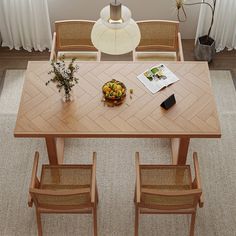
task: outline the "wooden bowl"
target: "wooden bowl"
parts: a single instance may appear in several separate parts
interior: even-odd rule
[[[121,82],[113,79],[113,80],[107,82],[102,86],[102,90],[104,97],[105,103],[106,101],[107,105],[113,106],[122,104],[126,96],[126,86]]]

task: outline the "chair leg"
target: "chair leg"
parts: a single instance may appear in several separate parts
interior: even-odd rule
[[[136,203],[136,184],[135,184],[134,197],[134,203]]]
[[[138,236],[139,220],[139,209],[137,205],[135,205],[135,236]]]
[[[42,236],[42,229],[41,216],[40,212],[36,209],[36,214],[37,222],[38,232],[38,236]]]
[[[97,182],[95,187],[96,195],[96,204],[98,204],[99,200],[98,193]]]
[[[94,234],[94,236],[97,236],[97,207],[95,203],[95,206],[93,208],[93,220],[94,228],[93,226],[94,230],[93,228]]]
[[[194,212],[193,214],[192,212],[191,221],[190,232],[190,236],[194,236],[194,230],[195,224],[196,212]]]

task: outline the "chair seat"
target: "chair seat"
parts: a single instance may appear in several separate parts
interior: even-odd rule
[[[61,60],[64,55],[64,59],[69,61],[70,60],[73,58],[76,58],[76,61],[98,61],[98,52],[84,51],[59,51],[57,55],[57,57]]]
[[[141,183],[141,188],[172,191],[184,190],[188,190],[192,189],[192,180],[191,175],[190,166],[176,166],[178,167],[170,166],[172,167],[164,166],[154,166],[151,168],[145,168],[145,166],[142,166],[140,171]],[[148,194],[143,193],[141,199],[141,203],[148,205],[180,205],[182,202],[192,204],[192,198],[185,197],[179,198],[181,197],[162,197],[154,195]]]
[[[146,166],[142,164],[140,172],[141,178],[141,187],[147,186],[156,188],[158,187],[162,189],[169,190],[173,189],[178,190],[189,189],[192,183],[191,173],[189,165],[181,166],[170,166],[166,165],[162,166],[157,166],[153,165],[152,167],[144,167]]]
[[[176,52],[137,52],[136,51],[135,60],[140,61],[177,61],[177,57]]]
[[[90,164],[85,167],[81,167],[74,165],[63,165],[57,166],[43,165],[42,167],[42,171],[40,184],[40,188],[43,189],[70,189],[85,188],[90,186],[91,182],[92,170]]]
[[[39,189],[55,190],[59,191],[62,190],[66,190],[86,188],[90,188],[92,175],[92,166],[88,165],[83,167],[81,167],[74,165],[67,165],[55,166],[43,165],[42,170],[41,179]],[[90,203],[91,201],[90,193],[83,194],[78,195],[80,196],[60,197],[54,198],[45,196],[37,198],[41,204],[53,205],[63,201],[63,205],[80,205]]]

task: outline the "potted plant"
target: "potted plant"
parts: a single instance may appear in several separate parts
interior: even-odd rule
[[[79,79],[74,76],[75,72],[77,72],[79,68],[78,65],[74,65],[76,58],[73,58],[67,67],[63,56],[61,60],[53,61],[51,62],[52,68],[53,69],[48,72],[48,74],[53,74],[53,78],[52,78],[46,82],[46,86],[51,82],[56,83],[56,88],[57,86],[59,93],[63,88],[64,92],[62,99],[65,102],[69,102],[73,100],[73,98],[71,94],[72,88],[76,84],[77,84]]]
[[[198,38],[197,41],[194,52],[195,53],[195,57],[197,60],[201,60],[208,61],[208,62],[212,61],[214,55],[216,51],[215,48],[215,41],[214,39],[210,37],[210,35],[214,21],[214,17],[216,4],[217,0],[211,0],[211,3],[207,2],[205,1],[207,0],[203,0],[200,2],[190,3],[186,3],[185,0],[176,0],[177,14],[179,21],[182,22],[186,21],[187,17],[184,7],[186,5],[199,5],[204,4],[210,7],[211,11],[211,22],[208,31],[207,35],[204,35]],[[182,9],[184,15],[184,19],[180,19],[180,10]]]

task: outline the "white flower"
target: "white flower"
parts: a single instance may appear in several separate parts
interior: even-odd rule
[[[59,63],[59,66],[64,67],[64,63],[61,61],[57,62]]]
[[[59,70],[61,74],[65,74],[65,69],[63,68],[59,68]]]
[[[68,77],[66,76],[68,75],[64,72],[60,71],[61,76],[64,78]]]

